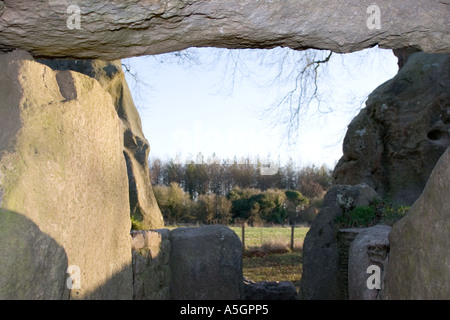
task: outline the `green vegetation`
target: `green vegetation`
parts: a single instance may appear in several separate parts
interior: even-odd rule
[[[410,206],[399,206],[389,205],[384,207],[382,215],[383,221],[388,225],[393,226],[393,224],[399,220],[407,214],[410,208]]]
[[[271,248],[282,248],[289,251],[291,238],[291,227],[245,227],[245,240],[246,250],[249,252],[253,251],[272,252]],[[302,248],[303,241],[309,228],[305,227],[294,227],[294,250],[298,248]],[[242,226],[229,226],[239,237],[242,241]]]
[[[336,222],[337,222],[340,228],[345,227],[349,228],[354,227],[367,227],[371,225],[377,218],[374,207],[370,206],[358,206],[349,212],[343,215],[336,218]]]
[[[253,281],[291,281],[296,287],[298,292],[302,270],[302,251],[304,239],[309,228],[305,227],[296,227],[294,230],[294,249],[290,251],[290,246],[291,228],[275,227],[247,227],[245,230],[245,238],[246,248],[243,259],[243,275]],[[241,239],[242,233],[242,227],[230,227]]]
[[[278,171],[272,175],[261,175],[261,169],[263,165],[258,159],[252,163],[249,159],[219,161],[216,159],[204,161],[199,155],[200,161],[183,164],[176,163],[172,160],[165,163],[158,159],[153,160],[150,165],[150,171],[155,196],[166,222],[170,224],[187,223],[213,224],[218,223],[225,225],[247,223],[251,225],[311,223],[318,211],[318,207],[326,191],[331,184],[331,171],[324,166],[318,167],[313,166],[297,170],[291,160],[283,167],[279,166]]]
[[[377,224],[382,223],[392,226],[396,222],[406,215],[410,207],[406,206],[400,206],[386,203],[383,201],[379,201],[370,206],[359,206],[341,216],[337,217],[335,221],[338,229],[342,228],[361,227],[369,227]]]
[[[137,219],[133,216],[131,216],[131,221],[132,225],[131,229],[134,230],[143,230],[145,229],[143,224],[142,221],[136,220]]]

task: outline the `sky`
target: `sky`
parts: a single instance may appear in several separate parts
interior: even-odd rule
[[[308,108],[303,107],[298,134],[289,144],[281,133],[286,127],[279,118],[263,112],[272,109],[295,86],[296,68],[296,58],[303,53],[284,48],[265,50],[235,50],[208,48],[194,48],[182,52],[154,56],[138,57],[122,60],[131,71],[126,76],[134,101],[140,113],[144,134],[150,144],[150,158],[173,159],[183,162],[190,159],[195,159],[198,153],[202,153],[206,159],[214,154],[219,159],[247,158],[254,159],[258,156],[263,162],[280,161],[282,166],[290,157],[298,167],[324,164],[332,169],[342,155],[342,141],[349,123],[364,105],[365,98],[378,86],[393,77],[398,72],[397,59],[391,51],[375,48],[347,54],[333,54],[326,66],[320,67],[317,83],[321,102],[319,107],[315,100]],[[285,77],[279,77],[281,66]],[[285,61],[282,66],[278,61]]]

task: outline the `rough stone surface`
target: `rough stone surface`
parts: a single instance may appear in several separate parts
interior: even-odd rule
[[[94,79],[72,71],[55,71],[44,65],[36,62],[27,52],[15,51],[0,56],[0,67],[2,74],[0,81],[0,200],[1,229],[2,239],[0,247],[0,276],[1,280],[0,295],[4,299],[15,298],[19,299],[62,298],[67,297],[65,266],[78,265],[80,272],[80,289],[71,289],[70,298],[101,299],[132,299],[132,283],[128,181],[123,153],[122,127],[110,95]],[[39,276],[45,277],[32,282]]]
[[[412,54],[395,77],[378,87],[369,97],[365,108],[351,121],[343,143],[343,156],[335,167],[334,173],[335,183],[354,185],[364,182],[378,192],[380,196],[398,204],[411,205],[420,195],[436,162],[450,144],[450,55],[440,55],[421,53]]]
[[[66,285],[68,259],[65,250],[51,237],[41,231],[37,225],[23,215],[9,210],[0,209],[0,299],[23,299],[56,300],[69,298],[69,291]]]
[[[245,300],[297,300],[297,292],[296,288],[292,282],[286,281],[266,281],[254,282],[248,279],[244,279],[244,284]]]
[[[450,53],[449,10],[450,3],[446,0],[411,1],[407,0],[379,0],[375,2],[379,9],[379,28],[373,25],[373,17],[378,14],[369,8],[374,1],[348,0],[324,0],[318,5],[316,0],[255,1],[231,0],[203,1],[199,0],[128,0],[100,1],[80,0],[75,2],[67,0],[35,1],[32,6],[26,1],[5,0],[0,11],[0,50],[23,49],[38,57],[69,58],[98,58],[113,60],[133,56],[177,51],[190,47],[267,48],[282,46],[297,49],[315,48],[332,50],[336,52],[349,52],[371,47],[377,44],[381,47],[394,49],[409,46],[433,53]]]
[[[353,241],[356,237],[364,228],[346,228],[344,229],[339,229],[337,236],[338,257],[339,273],[339,279],[340,287],[339,298],[345,300],[349,300],[349,250],[351,245]]]
[[[187,228],[178,228],[170,231],[170,244],[171,248],[170,261],[172,278],[171,287],[171,298],[175,300],[239,300],[244,298],[243,286],[242,261],[242,245],[238,236],[229,227],[218,225]]]
[[[130,208],[130,214],[137,221],[142,222],[143,229],[158,229],[164,226],[163,218],[154,196],[149,175],[148,158],[150,147],[148,142],[144,136],[142,129],[140,116],[134,103],[123,72],[120,60],[109,62],[101,60],[49,60],[43,59],[39,61],[49,66],[53,69],[62,71],[67,70],[71,70],[79,72],[89,76],[97,80],[101,85],[111,96],[118,115],[122,122],[124,149],[124,156],[126,160],[129,186]]]
[[[133,267],[133,285],[134,289],[133,300],[170,300],[170,290],[171,274],[169,262],[170,252],[169,229],[162,229],[160,230],[132,231]]]
[[[337,238],[338,232],[335,219],[341,216],[355,207],[358,206],[370,205],[372,201],[376,199],[378,195],[375,191],[365,184],[354,186],[337,185],[330,188],[325,196],[322,208],[312,224],[305,238],[303,248],[303,268],[300,286],[300,298],[304,300],[321,299],[346,299],[342,292],[346,290],[346,284],[341,276],[340,267],[339,247]]]
[[[384,284],[380,293],[381,299],[450,299],[450,252],[449,248],[450,238],[450,203],[449,199],[450,189],[450,148],[448,148],[436,165],[423,192],[411,208],[408,214],[393,226],[389,235],[390,247],[389,260],[386,271]]]
[[[410,55],[414,54],[413,53],[419,52],[421,51],[413,47],[403,47],[405,48],[401,48],[395,49],[393,51],[394,55],[398,58],[398,66],[400,70],[406,63]]]
[[[351,300],[376,300],[379,293],[379,289],[373,288],[368,288],[367,282],[371,274],[367,273],[368,267],[374,265],[380,268],[380,277],[376,280],[381,282],[386,267],[389,250],[389,242],[388,237],[391,227],[384,225],[377,225],[372,227],[361,230],[352,242],[349,249],[348,258],[348,298]]]

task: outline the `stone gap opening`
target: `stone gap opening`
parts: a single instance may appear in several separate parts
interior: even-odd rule
[[[135,102],[138,107],[145,136],[151,139],[163,131],[165,139],[152,139],[150,155],[179,157],[182,162],[192,160],[200,153],[205,157],[215,154],[223,158],[258,154],[264,156],[269,155],[276,161],[277,155],[281,154],[298,158],[298,165],[321,165],[326,162],[329,167],[334,166],[342,154],[341,146],[347,125],[364,105],[365,100],[371,91],[397,73],[397,58],[388,50],[374,48],[355,53],[335,56],[329,63],[328,77],[320,79],[319,88],[325,88],[318,98],[324,101],[321,105],[313,104],[309,110],[301,110],[300,135],[295,146],[281,144],[283,125],[273,126],[275,121],[287,123],[286,113],[297,111],[292,108],[274,110],[268,115],[262,111],[282,102],[282,98],[291,99],[295,106],[296,100],[289,92],[301,84],[295,84],[295,57],[284,63],[275,61],[276,54],[281,61],[293,50],[280,48],[268,50],[237,50],[206,48],[198,48],[190,58],[189,53],[179,52],[171,55],[158,55],[153,62],[147,57],[124,59],[130,72],[125,72]],[[346,81],[352,81],[349,87],[362,83],[368,83],[365,87],[359,84],[360,92],[341,86]],[[255,57],[254,52],[269,52],[258,61],[247,61]],[[271,66],[262,65],[266,56]],[[324,151],[319,150],[318,144],[325,145]],[[247,134],[249,138],[243,138],[238,134]],[[289,70],[277,71],[278,66]],[[227,55],[227,52],[238,52],[234,55]],[[143,85],[136,82],[136,75],[139,82],[149,84]],[[341,80],[346,69],[346,78]],[[313,86],[313,81],[305,84]],[[219,58],[214,60],[214,54]],[[239,64],[239,58],[244,62]],[[260,70],[267,71],[265,75]]]
[[[144,108],[140,108],[142,120],[143,128],[144,133],[146,130],[146,126],[151,124],[147,124],[147,118],[149,118],[155,113],[158,114],[154,117],[156,118],[160,117],[157,121],[162,123],[164,120],[162,116],[156,111],[154,111],[150,112],[148,117],[147,116],[146,114],[148,110],[147,111],[144,104]],[[385,56],[385,60],[386,59],[390,60],[386,64],[391,66],[384,68],[388,68],[391,67],[393,71],[388,72],[388,74],[382,81],[378,80],[378,83],[375,85],[378,85],[389,78],[394,74],[397,72],[397,59],[394,57],[389,57]],[[136,95],[136,90],[139,90],[139,88],[136,89],[135,83],[136,79],[136,77],[135,79],[136,74],[133,74],[130,68],[130,65],[128,65],[124,68],[129,71],[127,74],[128,82],[134,95],[135,93]],[[145,62],[141,65],[137,64],[133,65],[132,59],[127,59],[127,63],[130,63],[132,68],[136,68],[136,70],[139,70],[137,75],[138,77],[142,77],[142,73],[147,69]],[[165,126],[165,131],[162,131],[166,138],[171,135],[171,133],[170,129],[167,129],[171,126],[172,118],[169,119],[171,120],[166,123],[166,124],[161,126]],[[150,144],[152,145],[152,139],[156,140],[159,137],[161,137],[161,133],[153,131],[153,132],[154,133],[146,134],[146,136],[148,136],[150,140]],[[208,120],[208,111],[210,110],[204,110],[203,114],[201,111],[195,110],[197,115],[199,115],[198,118],[202,119],[206,119],[207,122]],[[195,135],[195,126],[194,129],[192,129],[190,133],[188,129],[181,133],[192,136],[192,137],[203,138],[205,138],[198,135],[196,137]],[[156,100],[160,102],[159,106],[157,101],[156,104],[155,108],[162,108],[166,107],[166,106],[163,100]],[[355,113],[360,109],[358,108],[353,108],[353,113],[347,119],[348,122],[350,120],[349,119],[353,118]],[[158,89],[154,89],[155,90],[150,90],[150,95],[158,94]],[[375,87],[373,84],[372,86],[369,90],[368,88],[366,93],[365,91],[364,94],[367,94],[372,91]],[[341,126],[342,126],[341,130],[344,130],[346,122],[346,121],[341,121]],[[193,92],[187,92],[188,95],[193,96],[197,96],[197,94]],[[154,155],[155,151],[155,147],[152,147],[152,152],[151,150],[150,156]],[[182,113],[186,110],[184,106],[183,109],[180,104],[179,106],[181,111],[179,112]],[[172,110],[171,112],[171,116],[169,117],[173,117],[178,114]],[[170,145],[169,139],[165,139],[165,143],[166,145]],[[163,94],[163,96],[164,94],[166,99],[169,96],[165,90]],[[378,62],[373,61],[377,59],[370,59],[371,63],[375,64]],[[192,71],[193,74],[202,74],[196,71]],[[149,97],[148,101],[151,101],[155,98]],[[360,67],[365,64],[363,63],[365,62],[360,62]],[[193,152],[195,153],[197,151],[202,152],[203,150],[199,149],[201,150],[197,150]],[[342,64],[346,64],[344,62],[344,58],[342,58]],[[153,89],[153,85],[154,84],[150,84],[150,88]],[[173,95],[176,95],[176,88],[173,93]],[[179,116],[178,117],[182,118],[182,114],[177,115]],[[252,285],[250,282],[246,283],[250,286]],[[361,101],[359,107],[363,106],[362,105],[362,101]],[[180,129],[175,127],[174,131],[175,130],[179,130]],[[247,70],[247,72],[251,73],[251,70]],[[157,149],[156,147],[156,152],[161,152]],[[366,55],[370,55],[371,53],[369,52],[370,53],[366,53]],[[146,104],[146,101],[142,102],[143,101],[140,102]],[[195,143],[191,143],[191,145],[195,145]],[[168,68],[170,73],[171,68]],[[372,74],[368,73],[372,76],[373,76],[373,72]],[[152,78],[159,78],[156,76]],[[186,93],[184,90],[182,94]],[[173,82],[169,84],[173,85]],[[151,102],[147,103],[151,105]],[[148,132],[152,132],[152,131],[149,130]],[[135,100],[140,100],[139,98]],[[172,138],[173,136],[173,131],[172,133]],[[373,54],[377,55],[375,54],[377,53],[372,53]],[[377,63],[380,64],[380,61]],[[145,78],[143,81],[145,82]],[[238,80],[242,81],[242,79]],[[184,99],[187,97],[183,97]],[[339,143],[340,147],[341,143]],[[158,85],[155,86],[158,87]]]

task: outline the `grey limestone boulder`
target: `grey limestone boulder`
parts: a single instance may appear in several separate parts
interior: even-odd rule
[[[372,227],[362,229],[351,243],[348,255],[348,298],[351,300],[376,300],[379,293],[384,272],[386,267],[389,250],[389,242],[388,237],[391,227],[386,225],[376,225]]]
[[[303,270],[300,287],[300,298],[305,300],[320,299],[346,299],[346,294],[347,286],[340,270],[340,250],[338,240],[338,231],[335,219],[357,206],[370,205],[379,195],[371,188],[365,184],[356,185],[356,186],[342,185],[336,185],[331,188],[325,196],[323,205],[318,215],[313,222],[305,238],[303,248]]]
[[[245,300],[297,300],[297,292],[296,288],[292,282],[288,281],[263,281],[255,282],[248,279],[244,279]]]
[[[450,192],[450,148],[448,148],[436,165],[422,194],[413,205],[406,216],[394,225],[389,235],[390,247],[389,260],[380,296],[383,299],[450,299],[450,252],[449,248],[450,240],[450,202],[449,198]]]
[[[228,227],[219,225],[175,229],[170,232],[170,264],[172,277],[171,288],[171,297],[175,300],[239,300],[244,298],[242,266],[242,245],[238,236]]]
[[[417,52],[410,55],[395,77],[381,85],[370,94],[365,106],[351,122],[343,142],[343,156],[335,167],[333,175],[335,183],[354,185],[365,182],[381,196],[397,204],[412,205],[422,192],[435,165],[441,156],[450,145],[450,55]]]

